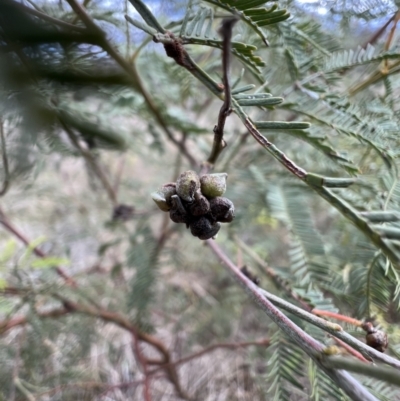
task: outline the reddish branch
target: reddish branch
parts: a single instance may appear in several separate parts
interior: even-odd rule
[[[29,319],[27,316],[17,316],[19,317],[14,317],[0,322],[0,335],[11,329],[15,327],[22,326],[28,323]],[[44,312],[38,312],[38,316],[43,319],[50,318],[57,318],[65,315],[71,312],[64,308],[59,308],[48,311]]]
[[[370,361],[366,359],[363,355],[352,347],[347,344],[343,341],[335,337],[333,337],[334,341],[340,346],[344,349],[350,354],[354,356],[361,361],[365,363],[370,363]]]
[[[264,338],[257,341],[246,342],[230,343],[222,343],[214,344],[204,349],[185,357],[171,363],[169,365],[177,366],[188,362],[192,360],[214,351],[218,349],[225,349],[234,350],[251,346],[259,346],[267,348],[270,344],[270,340],[268,338]],[[160,364],[160,361],[152,360],[148,360],[148,364],[159,365],[161,366],[151,371],[152,374],[158,372],[162,368],[166,366],[165,364]]]
[[[103,389],[103,395],[106,393],[116,389],[123,389],[144,384],[146,379],[142,379],[113,384],[98,382],[80,382],[67,384],[55,387],[45,392],[40,393],[39,395],[52,395],[58,392],[66,389],[79,387],[91,389],[96,388]],[[261,339],[257,341],[233,343],[223,343],[215,344],[172,363],[169,365],[177,366],[188,362],[218,349],[227,349],[234,350],[251,346],[255,346],[268,347],[270,343],[270,339]],[[164,376],[155,374],[165,368],[165,365],[161,365],[149,373],[153,379],[163,379]],[[157,365],[161,361],[154,361],[147,359],[147,363]]]
[[[0,223],[6,230],[10,232],[19,239],[22,243],[28,247],[30,245],[30,241],[14,226],[12,224],[7,217],[4,212],[0,208]],[[68,285],[76,287],[77,285],[74,279],[67,274],[60,266],[56,266],[55,269],[58,275],[63,278]],[[32,250],[35,255],[41,258],[45,258],[48,256],[36,246]]]
[[[144,375],[144,385],[143,390],[144,400],[147,401],[151,401],[150,384],[150,376],[148,370],[148,362],[145,357],[144,357],[140,348],[139,339],[137,332],[135,331],[133,334],[133,348],[137,359],[140,363],[142,367]]]
[[[357,327],[361,327],[362,325],[362,321],[334,312],[315,309],[314,309],[313,308],[312,313],[318,316],[321,316],[333,318],[353,325]]]
[[[80,304],[69,300],[55,293],[54,297],[61,301],[64,307],[42,312],[38,311],[37,314],[39,318],[57,318],[72,313],[79,313],[101,319],[105,322],[110,322],[126,330],[139,340],[145,342],[155,348],[161,355],[162,359],[160,360],[165,367],[164,368],[170,381],[174,386],[178,394],[181,398],[188,399],[188,397],[180,386],[178,375],[173,364],[170,364],[171,358],[169,352],[162,342],[150,334],[139,331],[126,317],[116,312],[109,311],[103,308]],[[18,326],[23,326],[29,322],[29,318],[25,316],[16,317],[0,322],[0,335],[9,330]]]

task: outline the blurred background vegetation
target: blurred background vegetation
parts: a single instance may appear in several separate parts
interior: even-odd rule
[[[222,19],[230,14],[234,1],[187,1],[145,1],[161,26],[182,39],[189,54],[207,77],[202,81],[165,54],[164,48],[148,34],[158,30],[142,19],[138,2],[94,0],[26,1],[2,0],[0,7],[0,132],[1,136],[0,213],[0,400],[165,400],[174,399],[225,400],[347,400],[343,392],[276,327],[231,278],[207,246],[156,208],[149,194],[187,169],[199,170],[210,154],[221,100],[216,83],[222,82],[221,40],[217,32]],[[400,114],[396,101],[400,91],[398,29],[399,12],[395,1],[281,1],[264,5],[272,16],[266,23],[243,13],[234,28],[231,85],[241,94],[269,93],[278,99],[276,106],[236,101],[253,121],[288,122],[288,127],[258,125],[267,138],[307,172],[338,179],[331,186],[311,184],[295,177],[254,140],[236,114],[229,115],[224,133],[227,145],[213,167],[213,172],[228,172],[227,196],[235,205],[235,221],[223,225],[216,240],[239,267],[246,265],[265,289],[303,307],[335,312],[361,320],[369,319],[389,335],[389,355],[400,357],[399,303],[400,299],[400,186],[398,172]],[[361,376],[357,377],[379,400],[399,400],[398,390],[386,383]],[[291,315],[294,322],[327,346],[334,343],[323,331]],[[346,331],[364,341],[366,333],[359,327],[341,322]],[[303,129],[302,122],[311,122],[311,128]],[[170,366],[164,363],[183,360]],[[265,7],[259,1],[253,7]]]

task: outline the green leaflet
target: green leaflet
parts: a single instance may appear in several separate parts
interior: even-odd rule
[[[308,376],[310,383],[311,388],[310,401],[321,401],[328,400],[345,401],[350,400],[344,394],[321,369],[320,370],[313,360],[309,360],[308,371]]]
[[[395,222],[400,221],[400,213],[396,211],[370,211],[368,212],[362,212],[359,214],[373,223]]]
[[[157,30],[150,26],[138,20],[134,19],[127,15],[125,15],[125,19],[130,23],[137,28],[142,30],[152,36],[157,33]]]
[[[234,89],[231,91],[232,95],[235,95],[244,92],[246,92],[255,88],[256,86],[254,84],[250,84],[248,85],[247,85]],[[236,95],[235,98],[237,98]]]
[[[271,340],[272,355],[268,358],[268,371],[267,380],[269,381],[270,385],[268,393],[269,395],[269,399],[280,401],[290,401],[292,392],[291,387],[293,386],[299,390],[303,390],[303,386],[299,380],[304,374],[304,356],[300,350],[289,340],[278,331]]]
[[[388,52],[377,54],[376,50],[372,45],[368,44],[366,48],[359,47],[355,50],[342,50],[335,53],[325,59],[323,70],[327,72],[344,69],[375,62],[379,62],[383,60],[396,60],[400,58],[400,53],[392,52]]]
[[[328,281],[329,271],[329,267],[326,262],[324,245],[320,235],[314,227],[307,199],[299,188],[290,188],[290,186],[270,186],[266,195],[266,200],[271,210],[273,216],[286,223],[287,227],[291,231],[289,257],[291,264],[291,270],[302,284],[300,285],[308,285],[320,283]]]
[[[191,15],[189,19],[191,8],[189,7],[182,25],[179,36],[182,38],[184,44],[193,44],[213,47],[222,49],[222,40],[215,37],[211,38],[211,24],[213,20],[213,11],[208,8],[201,8],[193,15]],[[246,65],[252,68],[255,74],[259,75],[261,71],[260,68],[265,66],[265,62],[253,53],[257,50],[256,46],[235,41],[232,41],[232,53],[236,56]]]
[[[319,187],[342,188],[346,188],[355,183],[357,179],[351,178],[344,178],[328,177],[324,177],[316,174],[308,173],[305,179],[307,183]]]
[[[231,12],[240,17],[242,21],[249,25],[260,37],[267,46],[268,44],[267,37],[261,28],[273,24],[289,19],[290,15],[285,9],[281,10],[277,10],[276,4],[269,8],[257,8],[260,6],[265,4],[265,1],[260,1],[256,0],[252,1],[218,0],[204,0],[210,3],[216,5]]]
[[[129,0],[130,2],[137,11],[149,26],[153,28],[158,32],[163,33],[165,33],[165,29],[160,25],[158,21],[147,6],[140,0]]]
[[[307,129],[311,127],[310,123],[306,122],[298,122],[276,121],[256,121],[254,123],[257,128],[257,129],[262,130],[285,129]]]

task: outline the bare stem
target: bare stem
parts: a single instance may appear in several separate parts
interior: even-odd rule
[[[0,139],[1,143],[2,159],[3,163],[4,179],[2,188],[0,190],[0,197],[5,195],[7,193],[9,186],[10,182],[9,171],[8,159],[7,155],[5,138],[4,133],[4,123],[1,117],[0,118]]]
[[[224,91],[224,101],[219,113],[217,125],[214,128],[214,138],[212,150],[207,162],[214,165],[221,152],[226,147],[226,143],[223,138],[226,119],[231,112],[231,99],[230,76],[230,64],[232,31],[234,24],[238,21],[237,18],[223,19],[222,25],[219,32],[223,39],[222,54],[223,79]]]
[[[114,206],[118,206],[118,202],[116,192],[113,187],[103,170],[100,166],[95,157],[90,150],[83,147],[79,142],[75,134],[69,126],[63,122],[60,117],[60,122],[75,148],[78,150],[93,170],[96,175],[99,179],[110,200]]]
[[[232,262],[214,241],[208,239],[206,243],[216,255],[224,264],[228,271],[262,309],[279,327],[283,332],[314,360],[335,383],[347,394],[355,401],[367,401],[378,400],[361,385],[361,384],[345,371],[328,368],[321,363],[321,357],[323,356],[324,346],[306,333],[296,325],[274,306],[265,296],[263,291],[244,275],[241,272]]]

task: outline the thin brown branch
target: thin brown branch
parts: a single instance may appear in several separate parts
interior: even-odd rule
[[[395,14],[394,13],[389,19],[373,36],[366,41],[362,47],[365,48],[366,48],[368,44],[373,44],[379,39],[396,16],[396,12]]]
[[[140,348],[139,339],[136,330],[133,334],[133,346],[135,354],[137,359],[140,363],[142,367],[144,375],[144,381],[143,392],[144,400],[147,401],[151,401],[150,384],[150,376],[148,370],[148,363],[145,357],[144,357]]]
[[[152,345],[162,355],[164,363],[167,365],[166,370],[167,375],[170,381],[174,386],[176,391],[181,398],[188,399],[188,397],[180,385],[178,374],[174,367],[168,365],[171,359],[169,352],[162,342],[153,336],[147,333],[139,331],[126,317],[116,312],[112,312],[102,308],[79,304],[75,302],[66,299],[57,294],[53,295],[63,303],[65,308],[71,311],[95,317],[107,322],[113,323],[128,331],[133,335],[137,336],[138,339]]]
[[[263,291],[244,275],[240,271],[214,241],[208,239],[206,243],[220,260],[222,261],[227,270],[261,308],[278,326],[281,330],[305,352],[314,360],[335,383],[350,397],[355,401],[377,401],[377,399],[370,393],[361,384],[345,371],[328,368],[321,363],[321,357],[323,356],[324,346],[306,333],[296,325],[281,312],[263,295]]]
[[[3,334],[13,328],[26,325],[29,321],[29,316],[17,316],[0,322],[0,334]],[[41,312],[37,312],[38,317],[43,319],[50,318],[57,318],[66,315],[70,313],[70,311],[64,308],[54,309],[49,311]]]
[[[7,192],[9,188],[10,182],[9,169],[7,153],[6,148],[6,144],[4,132],[4,123],[2,118],[0,116],[0,137],[3,167],[4,177],[4,179],[2,187],[0,190],[0,197],[5,195]]]
[[[130,78],[133,85],[142,95],[149,109],[165,133],[168,138],[182,153],[188,160],[192,166],[196,166],[197,164],[196,160],[189,152],[186,147],[179,142],[173,135],[159,110],[154,103],[150,95],[145,88],[139,75],[134,62],[130,64],[118,53],[107,39],[104,32],[96,24],[86,11],[84,7],[75,0],[67,0],[67,1],[76,14],[80,17],[88,29],[101,35],[102,39],[99,45],[125,70]]]
[[[0,223],[5,229],[11,233],[16,237],[26,246],[30,246],[30,241],[11,223],[4,212],[0,209]],[[67,284],[75,287],[77,284],[74,279],[67,274],[60,266],[56,266],[55,269],[58,275],[64,279]],[[32,251],[35,255],[41,258],[45,258],[49,256],[37,247],[33,247]]]
[[[73,30],[79,32],[83,34],[87,34],[88,33],[87,29],[55,18],[50,16],[49,15],[30,7],[24,5],[23,3],[13,2],[13,6],[19,9],[24,12],[32,15],[53,24],[69,30]]]
[[[394,17],[393,24],[393,25],[390,31],[383,50],[387,51],[389,50],[394,36],[396,30],[397,24],[400,18],[400,10],[398,11],[397,11]],[[387,58],[383,63],[382,71],[384,74],[389,72],[389,61]]]
[[[207,162],[214,165],[221,152],[226,147],[226,143],[223,138],[226,119],[231,112],[231,99],[230,76],[231,41],[232,37],[232,31],[234,24],[238,21],[237,18],[223,19],[222,25],[219,32],[223,39],[222,54],[223,79],[224,91],[224,101],[219,113],[217,125],[214,128],[214,138],[212,150]]]
[[[126,317],[116,312],[112,312],[102,308],[85,305],[69,300],[58,294],[52,294],[57,299],[63,304],[63,308],[58,308],[48,311],[37,311],[38,318],[57,318],[72,313],[79,313],[101,319],[102,321],[112,323],[127,331],[134,336],[137,336],[138,340],[143,341],[155,348],[162,356],[162,361],[165,366],[166,373],[169,380],[173,385],[178,395],[183,399],[190,399],[181,387],[176,369],[173,364],[170,365],[171,358],[169,352],[163,343],[153,336],[147,333],[139,331]],[[29,323],[29,316],[18,316],[4,321],[0,321],[0,335],[11,329],[19,326],[23,326]]]
[[[267,348],[270,344],[270,340],[268,338],[264,338],[257,341],[244,342],[230,343],[222,343],[214,344],[204,349],[182,358],[169,364],[176,366],[183,364],[219,349],[225,349],[234,350],[247,347],[254,346],[258,346]],[[161,368],[167,366],[159,361],[153,360],[148,362],[155,365],[161,365],[150,373],[157,373]]]
[[[75,134],[69,126],[59,117],[59,120],[64,130],[67,134],[70,140],[74,146],[81,154],[93,170],[96,175],[99,179],[103,186],[110,200],[114,206],[118,205],[117,195],[107,176],[90,150],[82,146],[79,141]]]

